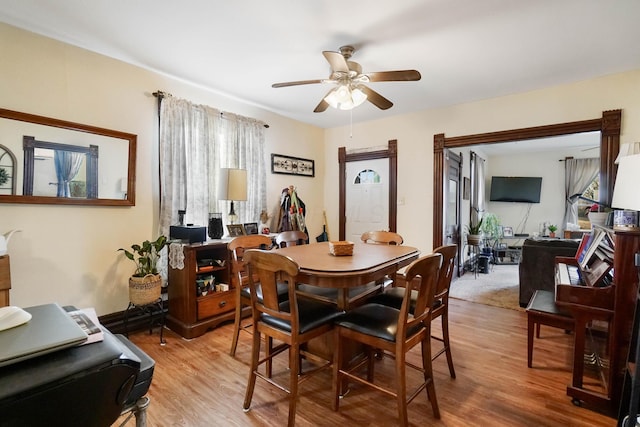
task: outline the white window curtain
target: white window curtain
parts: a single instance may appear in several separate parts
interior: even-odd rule
[[[256,120],[220,111],[207,106],[199,105],[171,96],[166,96],[160,102],[160,232],[168,236],[170,226],[178,223],[178,210],[186,210],[185,223],[207,226],[209,213],[218,212],[223,213],[223,223],[228,224],[229,201],[218,200],[217,183],[219,169],[223,167],[247,169],[247,201],[236,201],[235,208],[239,222],[258,222],[261,210],[266,209],[266,170],[264,154],[264,124]]]
[[[471,205],[470,221],[476,224],[485,210],[485,193],[486,189],[485,178],[485,159],[481,158],[474,152],[470,152],[470,163],[471,171],[470,176],[471,184],[470,207]]]
[[[563,224],[566,229],[567,224],[578,224],[577,202],[582,194],[596,177],[598,175],[600,166],[600,158],[575,159],[567,158],[565,161],[565,212]]]
[[[86,157],[85,155],[80,153],[61,150],[54,150],[54,158],[57,181],[57,197],[71,197],[70,182],[74,179],[83,163],[83,161]]]

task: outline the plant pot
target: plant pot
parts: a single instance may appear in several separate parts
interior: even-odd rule
[[[556,237],[556,233],[554,232],[550,232],[549,235],[550,238],[554,238]]]
[[[468,234],[467,237],[467,241],[468,245],[477,246],[479,246],[481,242],[482,238],[481,235]]]
[[[129,298],[130,302],[136,305],[145,305],[156,301],[160,298],[162,281],[160,274],[149,274],[143,277],[138,277],[132,276],[129,280]]]
[[[604,226],[608,217],[609,213],[607,212],[590,212],[588,215],[589,220],[592,226],[593,225]]]

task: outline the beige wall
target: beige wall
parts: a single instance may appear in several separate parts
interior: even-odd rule
[[[37,205],[0,204],[0,234],[19,228],[21,232],[14,234],[9,243],[12,283],[11,304],[28,306],[51,302],[95,307],[99,315],[124,310],[128,304],[127,279],[133,271],[133,264],[115,250],[157,236],[158,196],[157,101],[152,92],[162,90],[188,100],[261,120],[271,125],[266,131],[265,162],[270,158],[271,152],[316,160],[316,178],[267,174],[268,204],[265,208],[271,211],[277,207],[282,188],[294,185],[308,208],[307,222],[313,236],[320,234],[322,223],[324,172],[323,129],[299,123],[158,74],[1,24],[0,25],[0,107],[35,114],[137,134],[138,143],[136,207],[84,207]]]
[[[336,160],[338,147],[356,148],[385,145],[387,140],[398,139],[398,199],[404,198],[405,204],[398,206],[398,232],[402,234],[406,244],[417,246],[424,252],[432,250],[433,190],[433,135],[443,133],[448,137],[582,120],[600,118],[604,110],[622,108],[622,121],[621,144],[640,140],[640,69],[592,80],[518,94],[395,117],[368,123],[354,124],[352,130],[348,127],[335,128],[327,130],[325,140],[326,148],[325,199],[327,206],[336,206],[329,215],[329,228],[337,233],[338,221],[337,215],[338,195],[336,191],[338,167]],[[551,220],[560,222],[563,216],[553,211]],[[468,212],[468,203],[463,208],[462,212]]]
[[[306,125],[155,73],[0,24],[0,107],[138,134],[137,204],[131,208],[0,204],[0,234],[16,228],[24,230],[14,235],[9,245],[13,288],[11,294],[13,305],[27,306],[55,301],[63,305],[94,306],[100,315],[125,309],[127,304],[126,282],[134,267],[116,252],[118,248],[156,236],[158,204],[156,99],[150,93],[161,90],[192,101],[262,120],[269,124],[266,154],[277,153],[316,160],[316,179],[267,174],[269,212],[277,206],[281,189],[294,184],[308,208],[307,221],[312,241],[321,230],[322,210],[326,209],[332,238],[338,238],[337,149],[341,146],[355,148],[384,146],[391,139],[397,139],[399,147],[398,194],[406,203],[398,207],[398,229],[407,243],[428,252],[432,247],[433,135],[440,132],[452,136],[600,117],[602,110],[623,108],[622,143],[640,140],[640,70],[564,86],[384,119],[378,121],[325,130]]]

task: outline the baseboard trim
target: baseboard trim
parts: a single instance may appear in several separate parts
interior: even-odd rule
[[[125,334],[128,332],[135,332],[159,326],[162,318],[163,311],[165,319],[168,312],[168,302],[163,298],[162,312],[159,306],[151,308],[148,313],[144,313],[140,310],[136,310],[130,311],[126,328],[124,320],[126,310],[121,311],[99,316],[99,323],[114,334]]]

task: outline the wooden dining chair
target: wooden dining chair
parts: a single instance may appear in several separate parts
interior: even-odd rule
[[[330,366],[331,362],[305,351],[302,346],[310,340],[328,332],[332,329],[334,320],[344,313],[333,305],[297,297],[295,283],[299,268],[298,264],[290,258],[279,254],[277,251],[263,251],[254,249],[245,251],[244,258],[248,271],[253,324],[253,339],[250,375],[246,391],[243,409],[249,411],[257,377],[289,394],[289,405],[288,426],[295,426],[298,383],[323,368]],[[273,358],[288,349],[289,385],[285,386],[274,380],[271,371]],[[284,303],[280,301],[278,287],[284,283],[288,284],[288,300]],[[301,356],[314,364],[313,368],[303,372],[300,364]],[[265,349],[264,358],[260,359],[261,335],[265,336]],[[264,373],[259,371],[259,366],[265,365]],[[277,346],[273,346],[274,339],[278,342]],[[262,297],[257,294],[260,288]]]
[[[406,292],[400,309],[374,303],[368,303],[349,311],[335,321],[335,341],[333,375],[333,409],[338,411],[342,385],[347,381],[352,380],[394,396],[397,402],[400,425],[408,426],[407,405],[425,387],[435,419],[440,417],[432,371],[431,344],[431,322],[433,302],[442,260],[442,254],[429,254],[411,263],[407,268],[405,276],[410,283],[415,277],[419,283],[413,315],[410,314],[411,292]],[[383,350],[383,355],[391,354],[395,360],[395,391],[376,383],[374,377],[374,355],[378,349]],[[343,357],[346,341],[355,341],[368,347],[363,358],[347,366]],[[424,381],[411,393],[407,394],[406,365],[422,372]],[[407,363],[405,354],[418,344],[422,347],[422,367]],[[367,367],[367,378],[356,374],[365,363]]]
[[[302,231],[298,230],[292,230],[290,231],[285,231],[278,234],[275,239],[276,246],[279,248],[297,245],[306,244],[308,243],[308,237],[306,233]]]
[[[448,244],[434,249],[433,253],[437,253],[442,255],[442,265],[439,271],[438,277],[438,281],[435,293],[432,314],[432,320],[441,317],[442,336],[432,336],[432,338],[442,343],[443,347],[438,352],[433,355],[432,360],[434,360],[445,352],[451,378],[456,378],[451,352],[448,323],[449,303],[449,292],[455,268],[455,263],[457,251],[457,245],[453,244]],[[403,301],[406,289],[407,283],[402,286],[392,287],[387,289],[382,293],[374,296],[367,301],[385,305],[400,309]],[[413,313],[417,298],[417,292],[415,288],[415,283],[411,283],[412,290],[410,304],[410,312]]]
[[[236,352],[240,331],[251,327],[251,323],[242,324],[243,313],[243,309],[250,307],[251,301],[248,276],[246,272],[243,256],[244,252],[249,249],[266,249],[270,248],[273,242],[269,236],[263,235],[246,235],[236,237],[228,244],[228,248],[231,252],[231,271],[234,276],[236,281],[235,288],[235,307],[234,328],[232,342],[230,351],[230,355],[234,357]],[[280,286],[278,295],[283,300],[287,300],[288,292],[286,285]],[[258,294],[260,298],[262,294],[258,286]]]
[[[366,243],[399,245],[403,244],[403,239],[401,235],[397,233],[388,231],[367,231],[361,235],[361,242]]]

